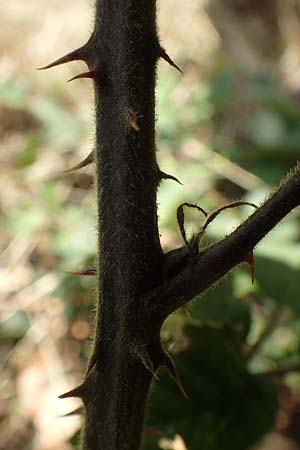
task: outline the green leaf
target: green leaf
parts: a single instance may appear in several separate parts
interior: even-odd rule
[[[300,285],[299,283],[300,269],[288,264],[285,261],[258,256],[255,259],[255,278],[260,287],[261,287],[267,296],[273,299],[278,303],[288,305],[297,311],[300,311],[300,304],[299,300],[300,296]]]
[[[203,298],[197,299],[194,307],[192,308],[191,313],[193,319],[201,321],[202,323],[220,325],[222,326],[227,325],[231,327],[245,338],[247,336],[250,326],[250,314],[249,307],[234,295],[232,280],[232,276],[228,276],[226,279],[221,281],[218,285],[207,292]]]
[[[188,326],[186,332],[191,341],[191,349],[177,356],[176,361],[177,369],[190,399],[186,400],[179,391],[174,381],[164,372],[160,372],[160,381],[154,385],[150,402],[150,409],[147,426],[163,431],[168,435],[178,433],[182,436],[189,450],[245,450],[256,443],[273,426],[277,405],[276,390],[269,378],[250,374],[247,370],[242,351],[241,341],[233,330],[227,327],[220,328]],[[157,445],[145,438],[144,450],[157,449]]]

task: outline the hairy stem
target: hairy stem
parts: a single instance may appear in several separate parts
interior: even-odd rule
[[[96,159],[98,206],[98,305],[94,346],[89,372],[84,383],[87,395],[83,395],[86,417],[83,445],[84,450],[138,450],[140,445],[146,402],[152,376],[146,361],[154,361],[148,355],[153,336],[148,336],[136,313],[136,306],[142,295],[161,283],[163,256],[159,241],[156,207],[156,194],[158,175],[155,154],[155,73],[159,47],[156,29],[156,11],[155,0],[124,0],[117,2],[97,0],[95,27],[89,43],[88,65],[94,79],[96,107]],[[159,342],[159,327],[155,327],[155,337]]]
[[[224,239],[201,252],[197,251],[201,233],[188,243],[185,236],[183,206],[179,208],[179,222],[186,246],[164,255],[160,245],[157,221],[156,190],[161,179],[174,178],[158,169],[155,153],[155,88],[157,59],[162,58],[178,69],[159,43],[156,27],[156,0],[97,0],[94,29],[88,42],[82,47],[43,67],[48,68],[80,59],[88,65],[89,70],[75,77],[92,79],[94,84],[96,109],[96,149],[77,168],[96,161],[98,226],[97,270],[89,269],[81,274],[96,274],[98,282],[96,323],[93,350],[83,384],[60,397],[79,397],[83,400],[85,419],[81,450],[140,450],[147,399],[152,379],[160,365],[165,365],[185,395],[172,360],[163,350],[160,339],[160,327],[168,315],[211,286],[239,263],[246,261],[253,267],[253,251],[258,242],[295,207],[300,205],[300,172],[299,165],[277,191],[238,228]],[[216,217],[216,213],[207,217],[207,225]]]
[[[193,258],[186,258],[186,249],[182,248],[172,251],[172,260],[178,260],[177,265],[181,268],[176,275],[166,281],[152,292],[146,295],[141,303],[140,313],[152,318],[156,316],[157,320],[163,320],[174,311],[207,289],[220,279],[234,267],[241,262],[247,262],[252,254],[255,247],[287,214],[300,204],[300,168],[298,164],[295,169],[291,172],[278,190],[243,223],[232,233],[221,241],[206,249]],[[180,257],[183,262],[180,267]]]

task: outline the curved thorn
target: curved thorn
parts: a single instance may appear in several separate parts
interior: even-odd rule
[[[184,224],[184,206],[196,209],[202,213],[203,213],[206,218],[207,214],[205,210],[197,205],[185,202],[180,205],[177,209],[177,220],[180,231],[183,239],[188,248],[190,248],[189,242],[188,241],[186,235]]]
[[[177,385],[184,397],[188,400],[189,400],[189,398],[183,386],[174,363],[171,357],[165,353],[163,355],[162,365],[166,367],[171,377],[175,380]]]
[[[183,72],[173,61],[169,56],[166,51],[165,49],[160,46],[158,51],[159,57],[163,59],[167,62],[173,67],[177,69],[182,75],[183,73]]]
[[[85,390],[85,386],[84,383],[74,389],[71,390],[65,393],[58,396],[59,399],[71,398],[73,397],[82,398]]]
[[[161,180],[165,179],[170,180],[172,180],[180,184],[181,185],[183,185],[183,183],[182,183],[174,176],[166,173],[160,170],[159,171],[159,179]]]
[[[71,52],[45,66],[39,68],[36,70],[44,70],[60,65],[70,62],[81,60],[85,61],[86,59],[86,46],[84,46]]]
[[[251,206],[256,209],[258,208],[257,205],[254,204],[249,202],[243,201],[237,201],[224,206],[210,214],[207,218],[207,219],[202,230],[204,232],[207,227],[222,211],[240,206],[246,205]]]
[[[81,406],[70,412],[62,415],[59,415],[60,418],[67,417],[75,415],[79,415],[83,414],[84,410],[85,409]]]
[[[79,79],[91,79],[95,80],[97,75],[97,72],[93,70],[94,71],[90,71],[79,74],[75,76],[68,80],[66,81],[69,82]]]
[[[86,269],[82,271],[64,271],[62,272],[69,275],[82,276],[96,276],[97,272],[98,271],[94,268],[89,268],[91,269]]]
[[[82,168],[85,167],[90,164],[94,162],[94,151],[92,151],[84,160],[72,167],[63,171],[64,173],[68,173]]]

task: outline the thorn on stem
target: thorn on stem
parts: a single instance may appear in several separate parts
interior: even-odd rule
[[[180,231],[183,239],[188,248],[191,249],[191,246],[188,241],[186,235],[184,223],[185,218],[184,217],[184,209],[185,205],[187,207],[196,209],[202,213],[206,217],[208,216],[207,215],[206,211],[202,208],[194,204],[188,203],[182,203],[177,209],[177,220]]]
[[[180,182],[175,176],[168,174],[164,172],[159,169],[158,171],[159,175],[159,181],[167,179],[165,180],[172,180],[180,184],[181,185],[183,185],[184,184]]]
[[[59,416],[59,417],[63,418],[64,417],[68,417],[76,415],[82,415],[84,411],[84,409],[81,405],[81,407],[77,408],[74,410],[70,412]]]
[[[174,363],[171,357],[165,353],[164,352],[163,357],[162,365],[166,367],[171,377],[175,380],[177,385],[184,397],[188,400],[189,400],[189,398],[184,388],[180,379]]]
[[[88,72],[84,72],[77,75],[66,81],[69,82],[79,79],[91,79],[95,80],[97,76],[97,72],[95,71],[86,71]]]
[[[250,272],[252,284],[254,284],[254,278],[255,266],[255,262],[253,254],[254,253],[250,251],[246,256],[244,259],[244,261],[248,264]]]
[[[255,204],[248,202],[242,201],[238,201],[226,205],[222,207],[208,215],[203,209],[195,205],[188,203],[184,203],[178,207],[177,212],[177,219],[178,223],[183,239],[189,250],[191,256],[197,256],[200,243],[205,231],[208,226],[222,211],[244,205],[253,206],[251,207],[258,208]],[[189,243],[187,240],[184,225],[184,216],[183,207],[185,206],[192,207],[199,210],[206,216],[206,220],[200,232],[193,236]]]
[[[207,217],[206,221],[202,230],[204,232],[205,230],[212,221],[223,211],[227,209],[230,209],[241,206],[246,205],[250,206],[256,209],[258,208],[257,205],[254,204],[249,202],[243,201],[238,201],[226,205],[220,208],[212,213]]]
[[[70,62],[77,61],[81,60],[86,62],[87,58],[87,49],[86,45],[69,53],[45,66],[39,68],[36,70],[44,70],[60,65]]]
[[[80,398],[82,399],[84,395],[86,387],[84,383],[74,389],[71,390],[63,394],[59,395],[59,399],[71,398],[73,397]]]
[[[95,268],[91,268],[81,271],[64,271],[63,273],[70,275],[81,276],[96,276],[97,272]]]
[[[73,171],[78,170],[94,162],[94,152],[92,151],[84,160],[72,167],[63,171],[64,173],[68,173]]]
[[[160,58],[164,59],[167,62],[173,67],[177,69],[181,74],[183,74],[182,70],[177,66],[169,56],[166,51],[165,49],[160,46],[159,47],[158,54]]]

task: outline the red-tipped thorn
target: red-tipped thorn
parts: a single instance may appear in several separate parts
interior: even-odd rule
[[[244,259],[244,261],[248,264],[250,272],[252,284],[254,284],[255,266],[255,262],[254,257],[252,252],[249,252]]]
[[[177,370],[176,372],[176,377],[174,377],[174,378],[179,389],[187,401],[188,399],[189,401],[189,398],[186,392],[178,375]]]
[[[95,268],[91,268],[81,271],[74,271],[76,272],[70,271],[64,271],[63,273],[70,275],[81,276],[96,276],[97,272]]]
[[[77,49],[58,59],[45,66],[39,68],[36,70],[44,70],[60,65],[70,62],[81,60],[85,61],[86,58],[85,53],[85,47],[80,47],[82,48]]]
[[[160,57],[170,64],[171,66],[175,68],[182,74],[183,74],[183,72],[173,61],[169,56],[165,50],[161,47],[159,47],[159,57]]]
[[[186,399],[189,400],[189,398],[183,386],[178,374],[177,370],[173,361],[171,358],[171,357],[164,353],[163,360],[162,364],[166,367],[169,372],[169,373],[174,380],[175,380],[178,387],[181,392]]]
[[[70,82],[79,79],[91,79],[95,80],[96,78],[97,72],[95,71],[89,71],[77,75],[68,80],[67,82]]]
[[[84,391],[85,387],[84,384],[82,384],[74,389],[69,391],[66,393],[59,395],[58,399],[73,398],[71,397],[82,398],[83,396]]]

